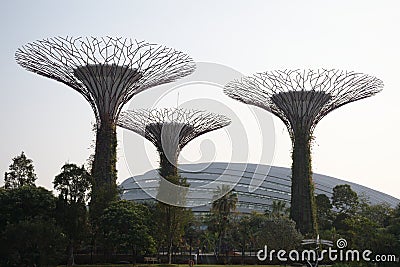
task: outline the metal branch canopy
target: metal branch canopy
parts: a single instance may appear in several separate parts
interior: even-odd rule
[[[271,112],[280,118],[286,125],[292,139],[298,127],[304,129],[308,128],[311,134],[319,121],[330,112],[339,107],[351,102],[366,98],[380,92],[383,86],[383,82],[379,79],[369,75],[355,72],[331,69],[303,70],[280,70],[258,73],[253,76],[244,77],[239,80],[232,81],[226,85],[224,91],[228,96],[244,103],[257,106]]]
[[[123,105],[130,100],[132,96],[146,89],[162,84],[171,82],[190,74],[195,70],[195,64],[189,56],[179,51],[162,46],[125,38],[114,38],[110,37],[98,38],[89,38],[57,37],[30,43],[17,50],[15,56],[17,63],[28,70],[63,83],[71,87],[83,95],[91,105],[95,113],[98,125],[105,119],[116,120]]]
[[[180,152],[190,141],[199,136],[206,133],[229,125],[231,121],[226,116],[195,110],[186,110],[185,109],[148,109],[134,110],[122,112],[117,125],[130,130],[144,137],[154,144],[159,152],[165,154],[174,165]]]
[[[318,69],[316,70],[280,70],[261,73],[230,82],[225,86],[224,91],[228,96],[244,103],[260,107],[276,115],[284,122],[289,132],[293,145],[292,160],[291,217],[296,223],[299,230],[304,234],[317,232],[312,179],[311,160],[311,140],[314,129],[319,121],[330,112],[344,105],[373,95],[381,91],[383,83],[380,79],[364,74],[354,72],[331,69]]]
[[[177,174],[176,169],[177,159],[181,150],[192,140],[197,137],[208,132],[224,127],[230,124],[231,120],[222,115],[195,110],[186,110],[178,109],[145,109],[128,111],[122,112],[117,125],[132,131],[146,138],[156,146],[161,158],[166,157],[166,159],[174,168],[173,174]],[[164,175],[170,175],[173,173],[167,173]]]

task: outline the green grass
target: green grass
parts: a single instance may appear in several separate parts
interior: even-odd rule
[[[99,265],[76,265],[74,266],[85,267],[130,267],[134,266],[139,267],[145,267],[143,266],[150,267],[157,267],[160,265],[158,264],[135,264],[137,265],[129,264],[103,264]],[[195,267],[281,267],[286,265],[208,265],[198,264],[200,265],[195,265]],[[188,267],[188,265],[186,264],[171,264],[178,267]],[[63,267],[66,265],[61,265],[57,267]],[[327,265],[320,265],[322,267]],[[287,265],[285,266],[289,266],[291,265]]]
[[[282,265],[207,265],[199,264],[201,265],[196,265],[194,266],[201,267],[265,267],[282,267]],[[135,265],[131,264],[102,264],[100,265],[76,265],[74,266],[85,267],[131,267]],[[135,266],[139,266],[141,267],[145,266],[152,267],[158,267],[158,264],[138,264]],[[173,265],[181,267],[188,267],[188,265],[186,264],[171,264]],[[61,265],[57,267],[62,267],[65,265]]]

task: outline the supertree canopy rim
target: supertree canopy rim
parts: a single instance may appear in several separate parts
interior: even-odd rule
[[[15,52],[16,62],[26,69],[38,74],[61,82],[71,87],[84,96],[94,109],[98,127],[106,115],[108,120],[115,122],[123,105],[129,101],[134,95],[146,89],[159,85],[171,82],[191,74],[195,69],[195,64],[191,58],[182,52],[162,46],[120,37],[78,38],[68,37],[57,37],[36,41],[23,46]]]
[[[311,134],[317,123],[330,112],[345,104],[369,97],[381,91],[383,87],[383,82],[378,78],[365,74],[350,71],[330,69],[302,70],[298,69],[296,70],[281,70],[269,71],[242,78],[231,82],[226,85],[223,92],[232,98],[247,104],[257,106],[275,114],[283,121],[289,130],[291,138],[295,137],[293,132],[296,127],[293,123],[294,119],[303,121],[304,126],[308,127]]]
[[[124,128],[132,131],[144,137],[154,144],[160,151],[164,150],[160,146],[164,145],[163,138],[169,138],[164,141],[175,140],[172,143],[178,144],[179,151],[192,140],[197,137],[208,132],[216,130],[227,126],[231,123],[230,119],[222,115],[198,110],[190,110],[175,108],[170,109],[166,108],[164,109],[148,109],[130,110],[122,112],[118,120],[117,125]],[[168,142],[164,144],[170,144]]]
[[[180,151],[192,140],[197,137],[208,132],[223,128],[231,123],[230,119],[222,115],[196,110],[177,109],[143,109],[126,111],[122,112],[118,120],[117,125],[124,128],[132,131],[144,137],[152,143],[156,147],[160,157],[160,166],[166,170],[162,172],[163,177],[177,174],[177,162]]]

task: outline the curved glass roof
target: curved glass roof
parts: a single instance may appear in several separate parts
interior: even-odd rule
[[[179,166],[181,176],[186,177],[191,189],[197,189],[187,195],[187,203],[194,212],[207,212],[211,208],[210,199],[206,197],[223,185],[227,185],[234,188],[238,195],[237,211],[247,213],[254,211],[263,212],[267,209],[270,209],[273,201],[282,201],[287,203],[286,206],[290,206],[291,169],[289,168],[254,164],[213,162],[215,163],[184,164]],[[400,201],[400,200],[386,194],[361,185],[321,174],[313,174],[313,178],[315,186],[315,194],[324,194],[331,198],[333,189],[336,185],[345,184],[349,184],[354,191],[360,196],[363,195],[367,197],[372,205],[385,202],[394,208]],[[140,175],[126,179],[121,185],[124,191],[122,197],[124,199],[138,201],[151,201],[157,194],[159,179],[157,170],[152,170]],[[258,187],[250,186],[255,184],[259,185]]]

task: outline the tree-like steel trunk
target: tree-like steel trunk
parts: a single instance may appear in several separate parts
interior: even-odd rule
[[[116,153],[117,141],[115,124],[110,120],[102,120],[100,126],[97,130],[96,137],[96,142],[95,153],[91,172],[93,181],[92,184],[92,191],[90,207],[90,211],[91,219],[95,220],[99,218],[108,204],[117,199],[117,191],[116,180],[117,176],[116,165]]]
[[[165,153],[161,152],[159,152],[160,160],[160,168],[159,172],[162,177],[166,179],[169,177],[167,176],[176,176],[178,175],[177,162],[177,157],[176,159],[172,159],[168,157],[167,156]]]
[[[312,180],[311,153],[310,139],[311,135],[306,133],[300,132],[302,133],[295,133],[293,142],[292,163],[292,175],[291,198],[290,216],[296,223],[297,229],[303,234],[315,234],[317,229],[316,226],[316,216],[315,205],[314,188]]]
[[[168,264],[172,264],[172,258],[173,242],[177,226],[173,224],[178,223],[175,218],[177,210],[181,208],[175,207],[168,204],[162,203],[158,203],[166,210],[167,232],[167,244]],[[173,158],[168,157],[163,151],[159,152],[160,162],[160,166],[159,173],[161,177],[174,184],[178,184],[180,183],[178,175],[177,161],[177,157]],[[160,182],[158,196],[164,199],[170,199],[171,202],[178,202],[179,195],[171,195],[171,193],[176,194],[176,192],[169,192],[170,188],[165,182]]]

